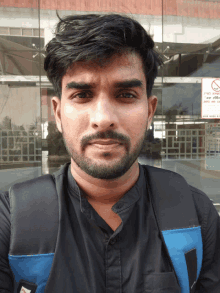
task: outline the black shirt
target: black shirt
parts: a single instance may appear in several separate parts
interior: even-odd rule
[[[109,226],[99,215],[89,203],[72,176],[69,167],[66,175],[63,209],[65,216],[63,223],[63,231],[66,230],[59,245],[66,248],[60,249],[60,257],[65,265],[63,276],[60,271],[58,280],[54,280],[54,289],[57,282],[61,283],[65,293],[65,284],[71,284],[72,292],[88,293],[141,293],[146,292],[175,293],[180,292],[168,258],[160,237],[151,205],[147,194],[146,181],[143,168],[140,164],[140,174],[136,183],[111,209],[121,217],[122,223],[114,232]],[[202,231],[203,245],[203,264],[199,279],[196,286],[196,292],[204,292],[215,293],[220,292],[220,222],[218,214],[208,197],[201,191],[191,186],[192,193]],[[10,214],[8,193],[3,193],[0,198],[0,219],[1,223],[0,230],[0,292],[12,292],[12,277],[7,259],[9,246],[10,228]],[[53,289],[51,283],[51,293]]]

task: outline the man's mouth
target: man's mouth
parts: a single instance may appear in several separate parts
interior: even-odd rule
[[[117,140],[108,139],[104,139],[102,140],[94,140],[88,144],[90,145],[94,145],[92,144],[99,145],[104,145],[102,146],[107,145],[121,145],[122,143]]]
[[[90,146],[103,151],[113,151],[117,148],[122,146],[124,144],[122,143],[117,140],[108,139],[104,139],[102,140],[94,140],[89,143],[88,146]]]

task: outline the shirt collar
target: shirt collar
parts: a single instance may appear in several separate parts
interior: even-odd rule
[[[143,183],[145,183],[145,179],[143,167],[139,164],[139,175],[138,179],[133,187],[128,191],[125,194],[118,202],[113,205],[112,209],[114,212],[119,214],[122,211],[129,208],[130,206],[134,205],[135,202],[139,200],[139,199],[143,193]],[[89,204],[90,205],[84,195],[84,193],[82,189],[80,189],[71,173],[71,165],[69,165],[68,172],[68,189],[71,195],[77,197],[80,201],[81,210],[83,211],[88,208]],[[145,187],[147,185],[145,184],[144,184]]]

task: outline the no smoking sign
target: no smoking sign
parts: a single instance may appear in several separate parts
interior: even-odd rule
[[[220,78],[202,78],[202,84],[201,91],[202,89],[201,98],[201,118],[204,119],[220,119]]]
[[[216,92],[220,92],[220,79],[215,79],[212,83],[211,85],[212,89]]]

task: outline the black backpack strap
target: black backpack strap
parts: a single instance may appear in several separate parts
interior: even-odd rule
[[[58,197],[53,176],[51,175],[45,175],[37,178],[13,185],[9,190],[11,221],[11,232],[9,256],[9,262],[15,278],[16,285],[19,286],[19,282],[23,279],[27,284],[28,289],[28,283],[39,286],[39,292],[43,292],[43,289],[49,276],[55,250],[57,239],[59,223],[59,208]],[[34,269],[38,270],[41,277],[36,277],[36,270],[34,273]],[[39,271],[42,267],[43,273]],[[33,271],[33,275],[29,273]]]
[[[184,178],[180,175],[174,172],[149,166],[143,166],[146,174],[148,192],[153,208],[158,227],[160,232],[161,238],[165,245],[180,286],[182,290],[182,293],[194,292],[194,286],[201,270],[203,252],[201,230],[191,192],[189,186]]]

